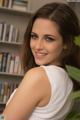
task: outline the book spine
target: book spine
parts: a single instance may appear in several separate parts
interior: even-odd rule
[[[18,87],[19,83],[17,82],[3,81],[5,82],[0,81],[0,102],[6,103],[14,90]]]
[[[14,73],[17,74],[18,74],[19,62],[20,60],[18,55],[16,55],[15,58],[14,69]]]
[[[12,40],[13,29],[13,25],[10,25],[10,29],[9,34],[8,42],[11,42]]]
[[[9,0],[8,7],[8,8],[12,8],[13,2],[13,0]]]
[[[2,41],[3,29],[3,23],[0,23],[0,41]]]
[[[2,67],[1,71],[4,72],[6,72],[6,68],[7,60],[8,53],[3,52],[2,63]]]
[[[17,42],[18,34],[18,30],[13,26],[12,34],[11,38],[11,42]]]
[[[6,30],[5,41],[7,41],[8,42],[10,29],[10,24],[6,24],[7,26]]]
[[[0,80],[0,101],[2,101],[2,82]]]
[[[2,70],[2,63],[3,55],[4,54],[0,53],[0,73]]]
[[[14,70],[14,65],[15,57],[12,53],[10,63],[9,73],[12,74],[13,74]]]
[[[4,7],[8,7],[9,0],[3,0],[3,5]]]
[[[3,5],[3,0],[0,0],[0,7],[4,6]]]
[[[9,73],[10,63],[11,58],[11,54],[9,52],[7,59],[6,69],[6,73]]]
[[[7,27],[7,23],[4,23],[3,26],[3,34],[2,41],[5,42],[6,36]]]

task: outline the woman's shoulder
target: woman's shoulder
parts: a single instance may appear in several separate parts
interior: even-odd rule
[[[40,77],[42,74],[43,76],[44,70],[42,67],[35,67],[33,68],[32,68],[25,73],[25,76],[28,76],[29,75],[33,77]]]
[[[23,81],[26,81],[23,83],[27,84],[25,83],[31,83],[35,84],[35,85],[40,83],[43,84],[43,80],[44,82],[46,78],[47,79],[45,72],[45,70],[41,67],[34,67],[36,68],[31,68],[30,70],[26,72],[24,76]]]
[[[62,68],[58,66],[53,65],[49,65],[45,66],[43,65],[41,66],[32,68],[27,72],[26,72],[25,76],[28,75],[35,77],[39,77],[44,76],[47,74],[51,74],[51,72],[54,76],[54,74],[58,74],[63,75],[68,73]]]

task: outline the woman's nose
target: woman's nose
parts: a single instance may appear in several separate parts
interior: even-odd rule
[[[43,47],[43,42],[40,38],[38,41],[37,39],[36,45],[36,49],[42,49]]]

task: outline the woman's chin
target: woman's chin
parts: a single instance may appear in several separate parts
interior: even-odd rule
[[[45,64],[43,62],[39,61],[35,61],[36,64],[39,65],[39,66]]]

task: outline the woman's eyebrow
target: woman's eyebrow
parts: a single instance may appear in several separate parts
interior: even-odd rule
[[[31,32],[31,35],[35,35],[38,36],[38,34],[34,32]]]
[[[30,33],[32,34],[36,34],[38,33],[32,32]]]
[[[44,37],[50,37],[55,38],[57,37],[51,34],[44,34]],[[38,34],[32,31],[31,34],[31,35],[35,35],[38,36]]]
[[[51,34],[45,34],[45,36],[52,37],[57,37]]]

